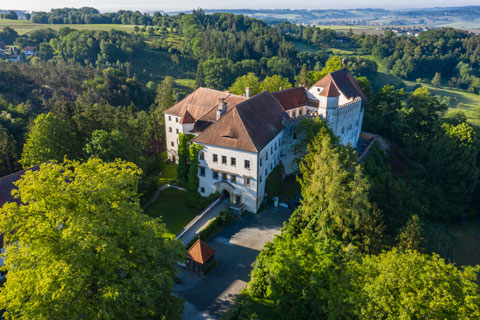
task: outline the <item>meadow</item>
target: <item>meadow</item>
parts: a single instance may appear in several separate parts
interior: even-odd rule
[[[18,34],[22,35],[38,29],[49,28],[56,30],[58,30],[63,27],[69,27],[73,29],[82,30],[93,30],[108,31],[112,29],[130,32],[134,32],[134,25],[108,24],[47,24],[37,24],[30,21],[24,20],[18,20],[0,19],[0,29],[7,26],[15,30]]]

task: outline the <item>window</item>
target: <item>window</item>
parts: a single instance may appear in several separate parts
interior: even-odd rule
[[[296,139],[296,133],[293,133],[293,139]]]
[[[259,179],[260,184],[262,181],[262,176],[260,174]]]
[[[244,179],[244,184],[245,186],[249,186],[250,184],[250,178],[245,176]]]
[[[216,180],[218,180],[218,172],[216,171],[212,171],[212,178]]]
[[[170,126],[169,128],[169,132],[172,132],[172,128]]]
[[[174,147],[174,141],[171,141],[171,146]]]
[[[203,187],[201,187],[201,193],[205,193],[205,188]]]
[[[236,158],[232,157],[231,160],[231,166],[236,166]]]
[[[199,167],[200,171],[200,176],[204,177],[205,175],[205,167]]]
[[[292,113],[293,117],[296,117],[296,112],[294,110]]]
[[[232,183],[236,183],[236,175],[235,174],[231,174],[231,181]]]
[[[266,159],[267,162],[268,160],[268,150],[265,155]]]
[[[226,156],[222,156],[222,164],[227,164],[227,157]]]
[[[263,158],[260,158],[260,168],[263,164]]]
[[[344,131],[344,127],[343,126],[341,132],[343,135]]]
[[[307,109],[306,114],[309,115],[310,113],[310,109]]]
[[[250,161],[249,160],[245,160],[244,163],[244,167],[248,169],[250,168]]]
[[[179,129],[177,127],[176,132],[178,135],[179,133]]]
[[[168,121],[171,121],[171,116],[168,116]]]
[[[177,124],[178,122],[178,117],[175,118],[176,122]]]
[[[177,141],[177,145],[179,145],[179,140],[177,138],[176,143]]]
[[[227,173],[224,173],[223,171],[222,176],[222,181],[227,181]]]
[[[299,116],[303,115],[302,114],[302,110],[299,110]]]
[[[204,152],[200,152],[200,160],[204,160]]]
[[[213,156],[213,162],[218,162],[218,155],[216,154],[211,155]]]

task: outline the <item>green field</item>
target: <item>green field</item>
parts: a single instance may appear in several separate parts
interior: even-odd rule
[[[468,119],[473,123],[480,125],[480,95],[468,92],[464,90],[451,88],[443,86],[441,87],[435,87],[429,84],[425,83],[421,83],[421,85],[427,88],[432,94],[437,95],[443,97],[451,97],[450,108],[449,112],[460,111],[464,112]],[[404,81],[408,86],[412,87],[416,85],[416,83],[412,81]]]
[[[58,30],[63,27],[69,27],[73,29],[82,30],[95,30],[108,31],[112,29],[130,32],[134,32],[134,25],[108,24],[37,24],[30,21],[24,20],[16,20],[0,19],[0,29],[6,26],[10,27],[16,31],[21,35],[39,29],[47,28],[51,28],[55,30]]]
[[[168,231],[173,234],[176,234],[182,230],[196,215],[200,213],[200,209],[197,209],[187,206],[186,201],[187,192],[172,188],[169,188],[159,193],[160,194],[156,201],[145,210],[145,213],[153,217],[162,217],[162,221],[166,224]]]

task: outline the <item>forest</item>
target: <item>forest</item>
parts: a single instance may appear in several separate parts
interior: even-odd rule
[[[67,313],[70,318],[179,318],[182,310],[180,301],[171,295],[175,262],[185,254],[178,242],[168,237],[164,222],[146,216],[139,205],[152,190],[148,176],[164,164],[165,129],[163,112],[194,89],[178,85],[178,79],[194,79],[194,87],[203,86],[242,94],[250,86],[252,94],[303,85],[308,87],[328,73],[342,68],[342,57],[326,49],[352,47],[357,54],[348,56],[346,67],[357,79],[367,97],[363,130],[377,134],[388,142],[388,150],[373,148],[364,162],[358,163],[354,149],[342,146],[323,121],[306,120],[297,128],[302,145],[309,148],[300,163],[299,183],[303,199],[280,234],[260,252],[248,284],[227,319],[311,319],[313,313],[317,319],[479,319],[480,292],[477,281],[479,267],[462,266],[436,250],[427,231],[434,225],[465,225],[477,219],[480,202],[480,130],[461,113],[449,112],[446,102],[419,85],[411,91],[388,84],[379,88],[374,85],[380,67],[403,80],[421,79],[480,93],[480,37],[461,30],[441,29],[424,32],[418,37],[399,36],[387,30],[383,35],[339,34],[334,31],[282,22],[271,26],[253,18],[225,13],[205,14],[201,9],[173,16],[125,11],[103,14],[94,8],[54,9],[48,13],[37,12],[32,18],[33,22],[66,25],[57,30],[47,28],[21,34],[6,26],[0,33],[0,40],[10,46],[36,46],[38,54],[16,64],[0,60],[0,177],[45,163],[18,186],[21,199],[46,199],[23,206],[10,204],[0,209],[0,227],[7,232],[6,241],[35,244],[49,249],[21,251],[28,246],[12,246],[12,257],[3,268],[13,274],[0,291],[0,302],[7,308],[6,319],[51,318],[49,300],[56,299],[55,318]],[[136,24],[134,32],[117,31],[76,30],[71,24]],[[49,273],[47,289],[34,296],[30,295],[41,274]],[[303,51],[294,46],[293,40],[311,44],[317,51]],[[22,263],[30,271],[23,281],[21,272],[10,272]],[[58,268],[68,269],[68,277],[56,279],[55,273]],[[86,232],[90,236],[70,253],[70,249]],[[91,277],[72,267],[85,258],[81,265]],[[49,212],[48,220],[40,220],[37,212]],[[75,220],[64,215],[75,207]],[[100,229],[107,219],[115,228]],[[154,276],[155,267],[164,271],[161,277]],[[52,298],[47,290],[58,290],[58,296]],[[66,230],[63,238],[51,230]],[[43,261],[38,266],[29,254]],[[77,301],[77,308],[64,307]],[[135,299],[143,301],[138,309]],[[138,255],[127,251],[134,247]]]

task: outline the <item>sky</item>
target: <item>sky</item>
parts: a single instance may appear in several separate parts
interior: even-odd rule
[[[277,8],[300,9],[337,9],[360,8],[373,8],[398,9],[436,7],[455,6],[476,5],[480,4],[479,0],[405,0],[401,1],[395,0],[385,0],[381,1],[375,0],[298,0],[294,1],[290,0],[203,0],[111,0],[16,0],[12,1],[4,0],[0,0],[0,9],[10,9],[34,11],[47,11],[52,8],[75,7],[77,8],[87,6],[96,8],[102,11],[116,11],[120,9],[137,10],[143,11],[152,10],[174,11],[179,10],[190,10],[196,8],[213,9],[273,9]]]

